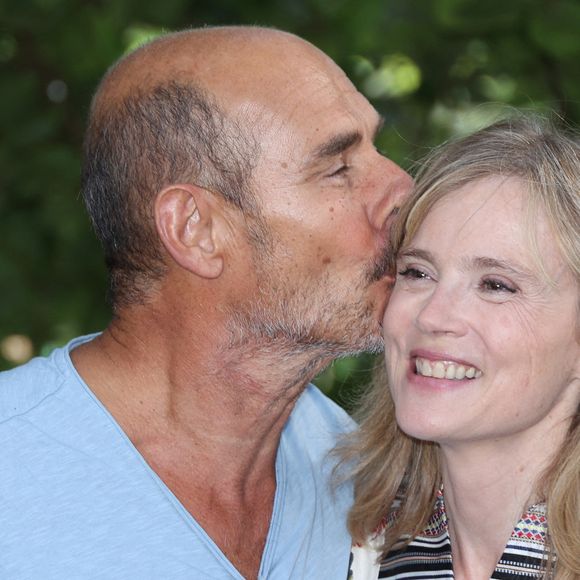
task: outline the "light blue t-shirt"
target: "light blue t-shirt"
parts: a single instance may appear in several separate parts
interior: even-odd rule
[[[47,358],[38,358],[17,369],[0,374],[0,578],[4,580],[81,580],[98,579],[133,580],[227,580],[243,578],[145,461],[121,429],[75,371],[68,352],[86,338],[77,339]],[[334,463],[326,456],[339,434],[352,428],[352,420],[314,386],[309,386],[300,398],[283,431],[276,461],[277,486],[272,517],[259,578],[280,579],[342,580],[347,576],[350,542],[346,527],[346,513],[352,502],[352,487],[345,485],[332,492],[329,477]]]

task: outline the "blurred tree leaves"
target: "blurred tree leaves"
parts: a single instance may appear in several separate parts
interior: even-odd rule
[[[574,0],[351,0],[75,0],[0,0],[0,265],[0,368],[5,368],[33,353],[44,352],[77,334],[101,329],[110,317],[104,302],[105,284],[99,249],[93,236],[79,196],[79,159],[84,125],[92,93],[104,71],[124,53],[152,35],[191,26],[239,23],[269,25],[292,31],[308,39],[332,56],[370,97],[387,121],[378,145],[390,157],[408,168],[433,145],[456,134],[470,131],[488,122],[508,106],[554,112],[575,126],[580,120],[580,2]],[[352,384],[366,380],[373,357],[339,360],[320,377],[321,386],[347,404]]]

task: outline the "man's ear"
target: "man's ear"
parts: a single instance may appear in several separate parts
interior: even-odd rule
[[[222,246],[220,238],[220,225],[223,218],[220,205],[211,192],[195,185],[187,184],[175,184],[167,187],[158,194],[155,204],[155,219],[159,237],[166,250],[181,267],[204,278],[216,278],[223,272],[223,263]]]

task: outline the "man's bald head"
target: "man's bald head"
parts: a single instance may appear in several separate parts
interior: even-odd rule
[[[118,62],[106,75],[95,98],[95,105],[125,98],[137,89],[145,90],[173,81],[187,84],[192,81],[218,97],[222,106],[227,106],[228,97],[250,92],[254,99],[259,92],[265,98],[276,98],[276,77],[286,77],[301,68],[311,66],[337,68],[332,60],[314,46],[293,34],[272,29],[255,27],[231,26],[181,31],[161,37],[141,47]]]
[[[249,215],[259,215],[259,208],[252,190],[252,172],[261,151],[254,118],[244,113],[248,102],[274,105],[283,86],[295,91],[292,79],[302,69],[338,69],[327,56],[308,43],[291,34],[268,29],[245,27],[221,27],[185,31],[164,36],[138,49],[115,64],[104,77],[94,98],[85,141],[82,186],[84,198],[96,232],[103,246],[110,277],[110,299],[115,307],[143,301],[151,282],[163,276],[166,271],[163,252],[155,229],[153,205],[157,194],[169,184],[191,183],[219,193],[234,206]]]

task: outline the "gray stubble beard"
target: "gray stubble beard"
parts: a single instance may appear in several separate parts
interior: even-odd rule
[[[309,354],[316,358],[331,359],[364,353],[380,354],[384,351],[384,343],[380,325],[376,320],[370,300],[365,300],[366,293],[373,284],[379,282],[394,266],[393,256],[387,247],[361,269],[359,281],[354,288],[341,287],[337,297],[337,286],[332,284],[328,272],[317,280],[306,278],[299,284],[292,284],[292,280],[282,273],[276,276],[276,241],[272,232],[262,217],[259,215],[247,222],[249,243],[254,250],[253,260],[257,279],[260,284],[258,295],[234,306],[230,314],[230,348],[254,346],[269,351],[277,351],[282,357]],[[353,302],[352,295],[361,297]]]

